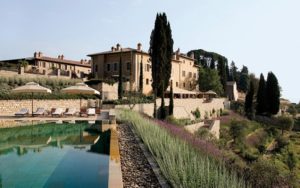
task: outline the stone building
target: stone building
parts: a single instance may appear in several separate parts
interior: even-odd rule
[[[122,69],[123,79],[129,82],[128,90],[133,91],[138,91],[139,89],[140,66],[142,62],[143,68],[143,94],[151,94],[152,90],[151,83],[152,83],[151,68],[151,62],[150,57],[148,53],[142,50],[142,46],[139,42],[136,49],[132,48],[122,48],[120,44],[117,44],[116,47],[111,47],[111,50],[98,53],[90,54],[87,56],[91,57],[93,63],[92,68],[92,72],[96,79],[117,79],[119,75],[119,66],[120,58],[122,61]],[[182,92],[182,90],[191,91],[195,91],[196,89],[198,73],[198,68],[193,57],[189,57],[182,53],[181,54],[179,48],[174,54],[172,60],[172,69],[170,81],[172,81],[174,90],[176,93],[176,88],[180,88]]]
[[[4,60],[0,62],[1,65],[0,70],[2,67],[8,70],[10,69],[6,67],[17,67],[21,60],[26,60],[29,64],[25,67],[21,67],[21,70],[19,70],[19,74],[29,74],[42,75],[51,77],[55,77],[78,78],[83,78],[87,77],[87,75],[91,73],[91,60],[87,61],[88,60],[83,60],[77,61],[65,59],[64,55],[58,55],[58,57],[52,57],[44,56],[42,52],[35,52],[33,57],[14,59],[8,60]]]

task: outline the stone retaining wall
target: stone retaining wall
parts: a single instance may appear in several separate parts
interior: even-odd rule
[[[80,106],[80,101],[79,99],[76,99],[72,100],[33,100],[33,111],[37,111],[35,110],[40,107],[45,109],[47,110],[51,110],[51,108],[57,108],[59,107],[64,109],[69,108],[75,108],[79,110]],[[32,101],[30,100],[0,100],[0,116],[9,116],[13,115],[22,108],[27,108],[31,114],[31,109]],[[83,107],[87,106],[88,102],[88,100],[82,100],[82,107]]]
[[[224,102],[227,100],[224,98],[215,98],[210,101],[211,102],[206,102],[202,99],[196,99],[190,98],[188,99],[174,99],[174,117],[179,118],[187,118],[194,119],[194,115],[190,112],[197,110],[195,109],[198,108],[201,114],[201,119],[203,119],[205,115],[205,112],[207,112],[209,116],[208,118],[211,118],[210,115],[214,108],[215,112],[216,112],[221,109],[224,110]],[[153,114],[154,105],[153,103],[150,103],[146,104],[136,104],[133,109],[133,110],[144,113],[150,116],[154,115]],[[129,109],[129,105],[116,105],[115,108],[125,108]],[[157,100],[157,107],[159,107],[162,100],[158,99]],[[169,99],[165,99],[165,105],[168,106],[169,104]]]

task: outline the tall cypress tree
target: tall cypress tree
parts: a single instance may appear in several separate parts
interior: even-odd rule
[[[267,111],[269,115],[274,115],[278,113],[280,106],[280,90],[277,78],[276,77],[272,72],[269,72],[268,74],[266,86]]]
[[[170,24],[167,19],[165,12],[161,14],[157,14],[154,28],[152,31],[150,39],[150,46],[149,53],[151,58],[152,64],[152,86],[154,93],[154,97],[156,100],[156,96],[160,96],[162,100],[161,105],[161,117],[164,118],[166,113],[164,106],[164,93],[169,84],[169,80],[171,76],[171,69],[172,64],[171,64],[173,52],[173,42],[171,29]]]
[[[248,68],[246,66],[242,66],[244,67],[242,68],[239,80],[238,89],[246,93],[248,91],[249,87],[249,75]]]
[[[122,99],[123,97],[123,75],[122,71],[123,73],[122,68],[122,50],[120,54],[119,66],[119,70],[118,85],[118,99]]]
[[[250,119],[252,119],[254,114],[253,112],[254,112],[253,104],[254,90],[254,86],[252,80],[250,83],[250,87],[248,92],[247,93],[245,100],[245,110],[246,116]]]
[[[140,65],[140,69],[139,84],[139,90],[142,95],[143,93],[143,64],[141,59]]]
[[[223,87],[224,93],[226,93],[227,76],[226,71],[226,65],[227,59],[225,57],[221,57],[221,55],[218,60],[218,62],[217,67],[221,82]]]
[[[257,97],[256,102],[257,102],[256,109],[256,114],[258,115],[262,115],[266,113],[266,104],[267,106],[266,102],[267,98],[266,100],[266,85],[265,80],[263,74],[261,74],[260,77],[258,89],[257,93]]]
[[[230,67],[230,73],[232,77],[232,80],[238,82],[239,78],[238,77],[238,69],[235,65],[235,63],[233,60]]]
[[[230,74],[228,63],[228,62],[226,62],[226,75],[227,81],[232,81],[232,77],[231,79]]]
[[[173,84],[171,81],[170,90],[170,94],[169,109],[169,115],[173,115],[174,103],[173,96],[174,98],[173,89]]]

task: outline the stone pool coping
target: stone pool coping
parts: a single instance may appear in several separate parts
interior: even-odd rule
[[[117,125],[116,124],[114,125],[110,125],[112,126],[111,130],[110,147],[110,151],[109,170],[109,174],[108,187],[111,188],[121,188],[123,187],[123,183],[121,167],[121,163],[119,146],[118,135],[116,128]]]

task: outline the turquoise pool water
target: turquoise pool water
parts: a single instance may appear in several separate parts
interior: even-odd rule
[[[59,124],[51,123],[22,127],[0,129],[0,187],[83,187],[108,187],[109,157],[109,149],[110,131],[95,133],[84,131],[91,126],[83,121],[75,124]]]

